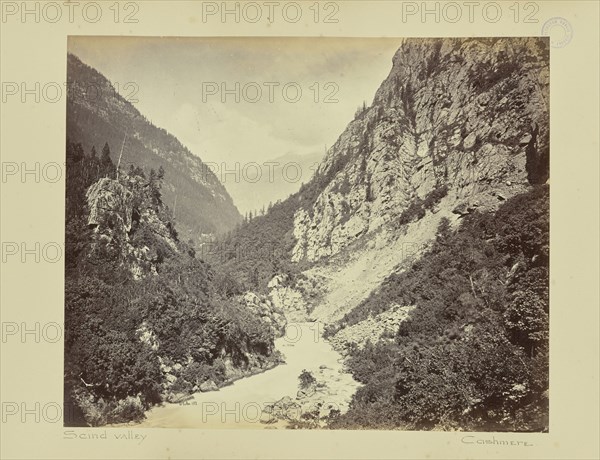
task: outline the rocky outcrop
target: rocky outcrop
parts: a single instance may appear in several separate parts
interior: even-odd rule
[[[277,275],[268,283],[269,292],[269,296],[274,306],[285,314],[285,316],[289,322],[302,322],[307,320],[308,306],[302,293],[293,287],[286,285],[285,277],[281,275]]]
[[[279,337],[284,334],[287,321],[283,311],[279,306],[263,295],[258,295],[252,292],[248,292],[243,296],[243,300],[246,306],[252,313],[270,326],[274,333],[274,337]]]
[[[350,347],[364,348],[367,342],[374,344],[378,342],[385,334],[389,335],[393,338],[397,332],[399,325],[409,317],[410,311],[415,307],[407,306],[393,306],[388,310],[375,316],[343,329],[328,340],[338,352],[345,353]]]
[[[347,412],[352,396],[360,386],[349,374],[339,372],[322,364],[314,373],[315,381],[309,385],[299,389],[295,397],[285,396],[274,403],[264,407],[261,419],[262,423],[271,424],[283,421],[284,426],[292,426],[318,428],[326,426],[329,418]]]
[[[126,239],[127,233],[131,230],[132,220],[132,212],[133,208],[132,203],[133,193],[124,186],[115,180],[108,178],[102,178],[90,186],[86,193],[86,197],[89,210],[88,225],[108,237],[110,232],[115,238]]]
[[[451,210],[457,208],[462,216],[476,204],[483,209],[496,208],[499,202],[525,190],[533,183],[543,183],[548,179],[549,125],[549,54],[547,38],[468,38],[464,39],[407,39],[394,56],[392,70],[377,92],[372,105],[358,111],[355,117],[328,152],[312,181],[319,190],[312,206],[299,209],[295,214],[293,232],[296,242],[291,259],[315,261],[335,254],[359,237],[372,234],[384,227],[394,225],[399,215],[417,198],[423,199],[433,190],[442,185],[447,186],[449,199],[444,202]]]
[[[141,178],[123,176],[121,181],[105,177],[100,179],[89,187],[86,193],[87,204],[89,209],[88,226],[93,229],[92,245],[89,257],[91,259],[101,254],[101,258],[111,257],[118,261],[129,270],[135,279],[139,279],[149,274],[155,274],[159,256],[154,248],[136,241],[136,235],[145,232],[152,234],[154,239],[174,253],[178,253],[177,234],[168,220],[160,215],[162,208],[151,204],[148,196],[142,190],[146,188],[140,185]]]

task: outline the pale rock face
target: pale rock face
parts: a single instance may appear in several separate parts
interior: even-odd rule
[[[354,345],[361,349],[369,342],[373,344],[377,343],[385,333],[395,335],[400,324],[408,318],[411,311],[414,307],[410,306],[397,306],[397,305],[384,312],[341,330],[330,339],[330,342],[335,349],[343,353],[347,350],[348,347]]]
[[[269,296],[274,307],[283,313],[288,322],[301,322],[306,320],[307,312],[307,305],[302,294],[293,288],[288,286],[280,285],[271,289]]]
[[[270,299],[263,295],[258,295],[252,292],[248,292],[243,296],[243,300],[246,306],[254,315],[258,317],[264,322],[268,324],[273,331],[276,337],[282,336],[285,332],[286,318],[284,313],[280,306],[272,302]]]
[[[132,221],[131,217],[132,213],[132,200],[133,194],[122,185],[116,181],[109,178],[102,178],[90,186],[86,193],[87,202],[90,210],[88,221],[88,225],[95,226],[95,231],[104,230],[98,227],[107,219],[113,218],[116,222],[116,227],[120,231],[125,233],[131,230]]]
[[[154,257],[147,246],[137,247],[131,244],[129,234],[132,229],[133,219],[133,193],[117,180],[106,178],[102,178],[89,187],[86,193],[86,197],[89,210],[88,225],[94,228],[94,235],[93,248],[103,245],[112,247],[119,252],[119,256],[123,264],[125,264],[135,279],[140,279],[150,274],[156,274],[156,269]],[[155,210],[148,208],[144,208],[139,217],[139,224],[146,226],[155,234],[159,236],[174,252],[178,252],[177,243],[172,233],[158,216]]]
[[[492,208],[500,204],[499,193],[504,199],[524,191],[533,183],[545,183],[548,178],[548,106],[549,88],[548,43],[544,38],[406,40],[394,57],[392,70],[378,90],[371,107],[357,115],[327,154],[314,179],[322,182],[322,188],[311,209],[300,209],[295,213],[293,233],[297,241],[291,259],[315,261],[337,253],[357,238],[391,225],[416,197],[422,198],[441,185],[447,185],[452,208],[462,202],[469,206],[477,200],[482,208]]]

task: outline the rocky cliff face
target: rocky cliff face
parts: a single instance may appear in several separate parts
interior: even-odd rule
[[[287,322],[284,311],[268,298],[263,295],[258,295],[252,292],[248,292],[244,294],[243,299],[245,305],[254,315],[269,325],[275,337],[279,337],[284,335]]]
[[[291,259],[314,261],[335,254],[359,237],[398,225],[398,217],[416,200],[425,198],[433,191],[442,187],[448,190],[443,205],[462,215],[477,207],[494,208],[502,201],[527,189],[529,185],[546,182],[549,177],[549,61],[548,40],[543,38],[462,39],[407,39],[394,56],[392,70],[378,90],[371,106],[361,109],[327,154],[312,183],[319,190],[312,206],[298,209],[294,216],[293,234],[296,240]]]
[[[172,209],[177,220],[178,229],[186,241],[190,238],[197,240],[203,235],[227,231],[240,221],[241,217],[231,198],[216,176],[198,157],[194,155],[173,136],[164,130],[155,126],[148,120],[127,100],[118,93],[109,80],[92,68],[81,62],[76,56],[69,54],[67,64],[68,93],[67,108],[67,136],[71,142],[82,144],[87,153],[94,145],[98,150],[108,141],[113,164],[118,164],[122,146],[125,140],[120,167],[125,170],[131,165],[140,166],[147,170],[163,168],[165,172],[163,191],[164,202]]]
[[[390,309],[374,317],[369,318],[351,326],[342,329],[329,340],[334,348],[342,353],[346,353],[350,347],[355,347],[362,349],[369,342],[372,344],[379,342],[381,338],[387,334],[393,340],[398,330],[399,325],[409,317],[410,311],[414,308],[411,306],[397,306],[390,306]]]
[[[150,197],[145,192],[145,182],[138,176],[124,176],[120,181],[109,178],[102,178],[90,186],[86,193],[87,204],[89,209],[88,226],[93,229],[90,258],[107,257],[117,261],[129,271],[135,279],[140,279],[149,274],[156,274],[156,267],[166,252],[179,253],[178,238],[173,226],[164,214],[165,210],[163,206],[152,206]]]

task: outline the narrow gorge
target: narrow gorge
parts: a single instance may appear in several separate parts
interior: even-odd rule
[[[213,174],[201,175],[204,163],[165,131],[158,129],[116,95],[96,105],[70,101],[67,152],[66,376],[64,398],[78,409],[77,424],[90,425],[164,427],[544,431],[548,430],[549,238],[549,46],[546,38],[405,38],[391,60],[391,69],[370,104],[363,104],[329,150],[312,177],[290,196],[273,204],[263,213],[242,219],[226,190]],[[114,151],[126,135],[135,139],[125,169]],[[103,77],[69,55],[70,72]],[[177,195],[182,206],[176,215],[171,205]],[[107,142],[99,157],[94,150]]]

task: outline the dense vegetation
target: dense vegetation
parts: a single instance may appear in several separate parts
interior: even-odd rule
[[[274,334],[269,326],[253,315],[223,288],[222,279],[185,244],[178,239],[169,209],[162,203],[161,186],[165,171],[150,172],[131,166],[128,172],[118,171],[112,163],[108,143],[98,158],[94,147],[87,155],[80,144],[67,143],[65,306],[65,404],[73,410],[66,425],[99,425],[142,418],[144,410],[166,398],[188,392],[207,381],[219,385],[231,376],[232,368],[246,370],[252,366],[269,365],[275,357],[272,353]],[[105,195],[112,208],[98,207],[95,222],[90,222],[90,192],[104,186],[97,195]],[[259,357],[249,363],[249,354]],[[130,226],[126,215],[131,214]],[[118,205],[120,197],[125,205]]]
[[[385,283],[343,321],[352,323],[378,313],[393,303],[416,306],[408,320],[401,324],[395,339],[367,345],[363,350],[351,350],[349,365],[355,377],[365,385],[355,395],[349,412],[337,418],[330,426],[337,428],[375,427],[413,429],[446,429],[516,431],[542,431],[548,429],[549,222],[549,186],[539,186],[529,192],[509,199],[494,213],[475,213],[466,217],[459,229],[453,232],[447,220],[442,220],[433,247],[406,272],[390,276]]]
[[[295,213],[301,208],[312,212],[314,203],[321,191],[344,165],[337,164],[324,174],[317,174],[306,184],[302,184],[300,190],[283,201],[280,201],[269,207],[267,214],[256,216],[244,222],[212,244],[207,244],[202,247],[202,253],[225,273],[230,274],[236,281],[238,290],[248,289],[264,291],[269,281],[277,274],[283,274],[292,282],[308,264],[307,262],[297,263],[290,262],[295,242],[293,233]]]
[[[290,260],[294,242],[292,231],[294,214],[297,209],[297,194],[284,201],[274,204],[265,216],[258,216],[246,222],[216,242],[204,245],[200,251],[224,273],[230,273],[240,291],[245,289],[264,290],[268,282],[277,274],[291,274],[296,271]]]

